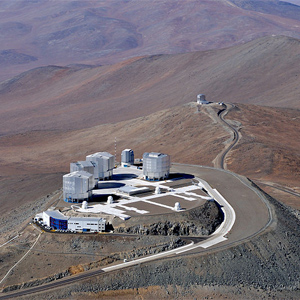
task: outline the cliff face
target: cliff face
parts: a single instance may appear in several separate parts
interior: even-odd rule
[[[131,221],[126,221],[126,226],[122,226],[125,224],[115,224],[114,228],[115,232],[126,233],[149,235],[172,235],[191,236],[208,235],[215,231],[218,226],[223,222],[223,214],[216,202],[212,201],[208,201],[203,205],[187,211],[178,213],[178,212],[166,215],[139,217],[135,218]]]

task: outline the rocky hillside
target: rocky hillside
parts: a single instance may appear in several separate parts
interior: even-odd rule
[[[152,235],[198,236],[206,236],[212,234],[223,221],[224,217],[222,212],[216,202],[212,201],[207,201],[204,205],[181,213],[175,213],[164,215],[157,215],[149,217],[135,217],[125,223],[117,222],[120,224],[114,224],[114,232],[135,234]]]
[[[121,151],[129,147],[133,149],[137,158],[142,156],[145,151],[157,151],[170,154],[172,162],[208,165],[213,166],[213,160],[221,152],[231,139],[231,135],[217,118],[217,111],[221,106],[215,105],[216,110],[202,107],[199,111],[195,103],[161,111],[147,116],[113,124],[101,125],[82,130],[64,131],[35,131],[28,133],[0,137],[1,169],[0,186],[2,192],[0,196],[2,210],[7,211],[21,206],[60,188],[62,183],[62,174],[69,172],[69,162],[85,159],[86,155],[101,150],[106,150],[114,154],[115,137],[117,141],[117,160],[120,160]],[[299,192],[300,166],[299,150],[300,144],[299,129],[300,123],[299,114],[296,110],[244,105],[239,104],[236,109],[230,112],[225,118],[233,121],[233,125],[240,130],[241,138],[239,142],[227,157],[226,161],[228,168],[251,178],[276,182],[289,186]],[[295,207],[299,207],[299,199],[292,199],[289,203]],[[288,195],[283,195],[279,199],[286,201]]]

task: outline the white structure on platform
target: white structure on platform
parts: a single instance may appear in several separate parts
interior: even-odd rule
[[[169,177],[170,167],[170,156],[166,154],[160,153],[150,152],[152,153],[144,153],[143,158],[143,175],[144,179],[149,180],[163,180],[168,178]]]
[[[93,175],[87,172],[83,171],[77,171],[64,175],[63,178],[63,196],[65,201],[72,202],[80,202],[84,200],[88,200],[92,195],[92,189],[95,187],[95,183]]]
[[[130,166],[134,164],[134,153],[132,149],[124,149],[121,154],[121,165],[122,167],[126,167]]]
[[[149,192],[151,190],[147,187],[137,187],[125,185],[126,186],[121,187],[118,189],[117,190],[118,193],[125,194],[129,196],[130,196],[143,193]]]
[[[113,198],[112,196],[108,196],[107,200],[107,204],[113,204],[114,203]]]
[[[161,190],[159,186],[158,185],[155,189],[155,194],[161,194]]]
[[[205,95],[203,94],[198,94],[197,97],[197,103],[202,105],[203,104],[208,104],[211,102],[209,102],[205,99]]]
[[[83,217],[70,217],[68,220],[68,229],[71,230],[78,232],[78,231],[87,232],[101,232],[105,231],[105,220],[101,218]]]
[[[87,201],[83,201],[82,204],[82,209],[87,209],[88,207],[88,202]]]
[[[43,220],[43,224],[50,227],[55,230],[70,230],[78,232],[101,232],[105,231],[106,220],[102,218],[82,217],[68,217],[64,215],[58,210],[49,210],[42,213],[43,214],[37,214],[35,218],[37,221],[40,220],[40,216],[42,215]]]
[[[181,206],[179,202],[176,202],[174,208],[175,211],[180,211],[181,210]]]
[[[56,224],[57,223],[59,223],[61,227],[67,229],[67,223],[68,217],[64,216],[60,211],[56,210],[50,210],[48,211],[44,211],[43,214],[43,224],[46,226],[52,227],[54,228]],[[56,221],[57,219],[57,222]]]
[[[112,177],[115,164],[115,156],[107,152],[99,152],[86,156],[86,160],[94,162],[96,165],[94,173],[94,176],[95,180],[104,180],[109,179]]]

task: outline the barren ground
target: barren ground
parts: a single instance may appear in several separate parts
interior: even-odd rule
[[[267,1],[236,1],[222,0],[212,1],[204,0],[175,1],[171,0],[155,1],[148,0],[136,1],[107,0],[101,1],[53,1],[1,0],[0,5],[0,81],[10,78],[19,73],[39,66],[76,64],[80,68],[80,63],[91,64],[110,64],[136,56],[166,53],[178,53],[221,48],[243,43],[265,35],[285,35],[300,38],[299,21],[299,13],[300,7],[283,4],[275,0]]]

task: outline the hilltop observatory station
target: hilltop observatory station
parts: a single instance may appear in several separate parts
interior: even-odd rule
[[[170,169],[170,156],[166,154],[153,152],[149,153],[147,152],[143,154],[143,175],[144,179],[152,181],[157,180],[155,181],[167,179],[169,177]]]
[[[203,105],[204,104],[209,104],[210,102],[206,100],[205,95],[203,94],[198,94],[197,97],[197,104]]]

